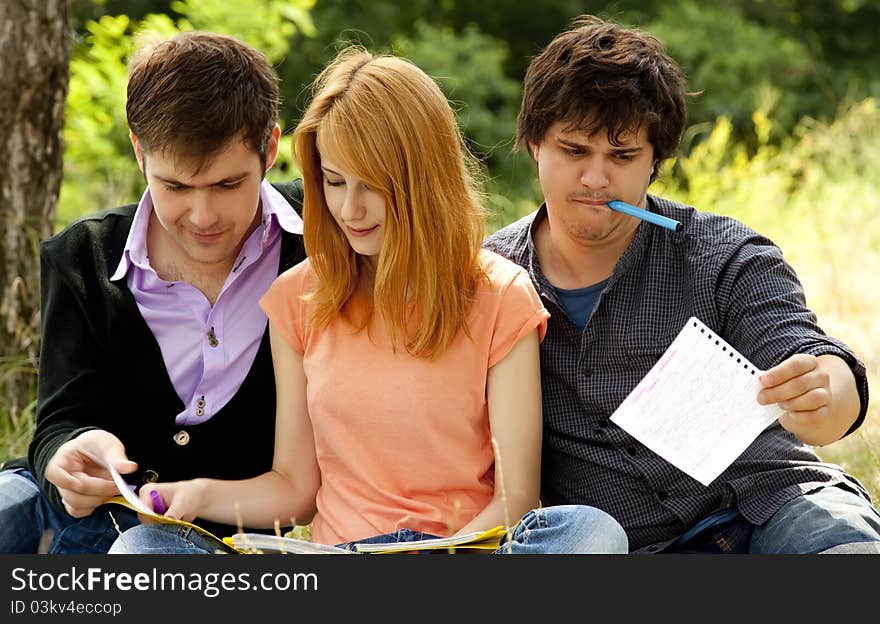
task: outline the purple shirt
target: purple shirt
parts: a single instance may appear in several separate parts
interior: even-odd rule
[[[153,206],[149,188],[144,193],[137,208],[122,257],[111,281],[125,278],[142,315],[158,342],[170,380],[184,405],[184,410],[175,417],[178,425],[193,425],[207,421],[223,407],[236,393],[251,367],[266,327],[267,318],[257,303],[278,274],[281,245],[281,230],[302,235],[302,220],[280,193],[264,180],[260,189],[261,222],[244,243],[237,259],[213,307],[203,293],[186,282],[171,282],[161,279],[149,263],[147,251],[147,230]]]

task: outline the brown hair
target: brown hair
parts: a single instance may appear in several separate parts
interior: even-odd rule
[[[314,82],[313,98],[293,134],[292,153],[304,177],[304,238],[306,250],[318,278],[317,290],[308,297],[315,305],[314,320],[321,327],[338,314],[362,330],[375,308],[384,320],[394,348],[402,342],[409,354],[428,358],[443,351],[462,330],[467,334],[467,319],[476,285],[482,274],[479,259],[485,216],[477,189],[476,163],[465,147],[451,107],[436,82],[411,62],[394,56],[375,56],[355,46],[342,51]],[[355,253],[329,211],[324,197],[318,134],[323,147],[339,155],[338,165],[354,173],[384,197],[386,211],[385,232],[375,272]]]
[[[679,144],[687,119],[685,77],[679,66],[665,51],[661,42],[652,35],[633,28],[625,28],[593,16],[585,15],[573,20],[571,29],[557,35],[545,49],[531,61],[525,76],[522,103],[518,117],[515,149],[525,149],[529,142],[540,143],[549,127],[557,121],[564,121],[572,129],[579,128],[591,133],[606,129],[612,143],[618,142],[623,133],[644,127],[658,162],[673,156]]]
[[[269,140],[277,119],[279,104],[278,79],[266,57],[256,49],[232,37],[208,32],[183,32],[168,40],[148,42],[137,50],[131,61],[128,81],[126,111],[129,127],[145,151],[171,155],[181,161],[192,161],[199,169],[232,139],[238,137],[256,151],[265,165]]]

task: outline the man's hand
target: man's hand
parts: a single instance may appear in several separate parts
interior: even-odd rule
[[[68,441],[60,446],[48,464],[46,470],[46,479],[57,487],[67,513],[76,518],[81,518],[89,515],[109,498],[119,493],[118,489],[105,466],[105,461],[110,463],[123,475],[137,470],[137,464],[127,459],[122,442],[111,433],[101,430],[90,430]]]
[[[818,446],[829,444],[841,438],[855,421],[859,413],[860,401],[852,372],[844,360],[834,355],[820,355],[796,354],[761,375],[760,380],[764,388],[758,395],[758,402],[763,405],[778,404],[785,412],[779,419],[780,425],[807,444]]]

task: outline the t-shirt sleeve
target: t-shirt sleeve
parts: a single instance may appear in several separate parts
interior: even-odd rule
[[[488,365],[489,369],[507,356],[519,340],[534,330],[538,331],[539,340],[543,340],[550,314],[545,308],[527,273],[517,266],[502,286],[490,349]]]
[[[288,344],[300,355],[304,354],[307,340],[306,333],[306,303],[301,296],[306,293],[310,278],[313,274],[307,259],[299,264],[289,269],[277,277],[260,300],[259,304],[269,319],[270,323],[279,331]]]

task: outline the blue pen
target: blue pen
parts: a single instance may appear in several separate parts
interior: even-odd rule
[[[681,230],[682,226],[678,221],[649,211],[638,208],[619,200],[613,200],[608,202],[609,208],[643,220],[648,222],[671,230],[676,232]]]

